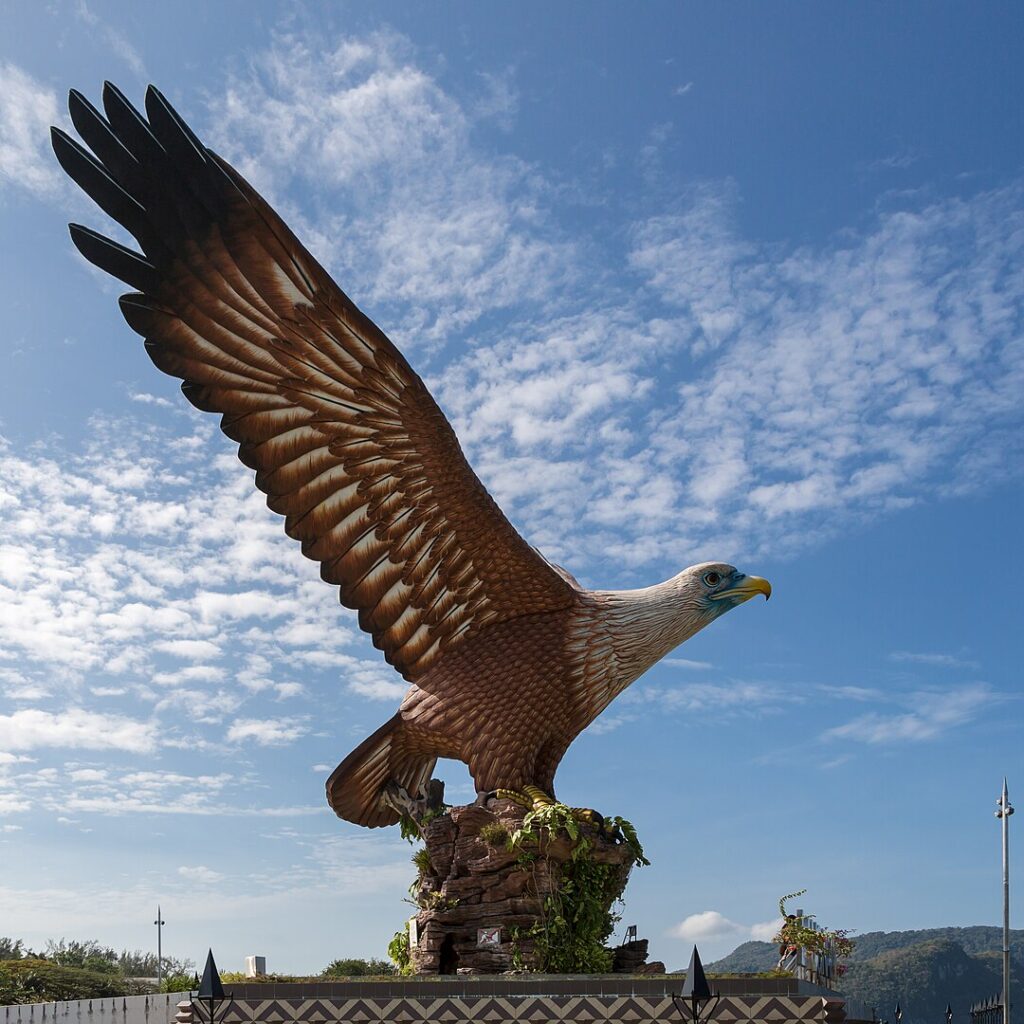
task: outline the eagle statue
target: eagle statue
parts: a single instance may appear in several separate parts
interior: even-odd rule
[[[572,740],[622,691],[667,653],[731,608],[772,589],[767,581],[717,561],[695,565],[662,583],[639,590],[586,590],[522,539],[472,470],[445,415],[398,349],[348,298],[273,210],[233,167],[204,145],[156,88],[147,89],[144,116],[112,84],[105,84],[102,114],[77,90],[69,93],[70,118],[88,149],[55,127],[51,138],[58,162],[92,199],[139,242],[137,252],[77,223],[70,226],[72,241],[86,259],[135,289],[119,298],[121,311],[159,369],[182,380],[182,393],[197,408],[214,413],[273,510],[341,598],[409,688],[398,712],[344,759],[326,783],[328,804],[343,819],[372,828],[396,823],[406,807],[422,805],[437,757],[465,761],[479,794],[507,793],[532,804],[552,802],[555,771]]]

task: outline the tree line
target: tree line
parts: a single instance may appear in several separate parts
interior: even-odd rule
[[[86,999],[164,992],[189,991],[199,986],[194,961],[165,955],[162,959],[162,982],[157,989],[158,963],[156,954],[139,950],[117,950],[94,939],[80,940],[66,939],[48,940],[42,950],[32,950],[20,939],[0,936],[0,1006],[40,1002]],[[377,959],[348,958],[334,960],[315,977],[319,980],[390,975],[394,973],[393,964]],[[271,974],[262,979],[249,979],[240,973],[224,972],[221,979],[227,983],[250,981],[298,981],[306,978]]]
[[[0,1005],[152,993],[157,991],[158,962],[155,954],[139,950],[117,950],[94,939],[80,940],[66,939],[48,940],[42,950],[32,950],[20,939],[0,936]],[[188,991],[195,983],[195,962],[164,955],[160,992]]]

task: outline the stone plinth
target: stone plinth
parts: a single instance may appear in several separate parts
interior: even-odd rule
[[[554,836],[542,831],[539,839],[510,850],[507,837],[522,827],[526,811],[513,801],[492,799],[486,806],[458,806],[423,826],[426,855],[413,895],[421,909],[416,918],[416,942],[410,953],[416,974],[490,974],[517,969],[538,969],[537,950],[530,933],[536,926],[545,926],[549,897],[558,896],[565,869],[578,845],[563,830]],[[580,822],[579,832],[587,847],[583,854],[596,864],[607,865],[612,868],[614,893],[607,906],[622,893],[636,855],[628,844],[594,824]]]

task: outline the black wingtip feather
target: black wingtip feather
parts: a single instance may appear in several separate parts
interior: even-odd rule
[[[73,90],[68,104],[73,124],[85,143],[96,155],[118,184],[137,195],[139,163],[117,137],[108,121],[85,97]]]
[[[129,327],[138,334],[144,337],[150,333],[152,325],[152,305],[144,294],[134,292],[121,295],[118,301],[121,312]]]
[[[144,238],[146,227],[146,214],[140,204],[126,192],[93,155],[59,128],[53,127],[51,131],[51,143],[58,161],[67,174],[108,214],[139,239]]]
[[[180,388],[184,396],[194,407],[207,412],[221,412],[216,403],[211,402],[206,386],[187,381],[183,381]]]
[[[165,154],[162,146],[143,117],[118,88],[108,81],[104,83],[102,98],[105,112],[112,127],[124,146],[140,161],[159,161]]]
[[[206,181],[208,173],[206,151],[179,115],[155,88],[150,86],[146,94],[146,110],[151,130],[180,172],[189,183],[195,197],[202,203],[209,191]]]
[[[154,292],[158,283],[155,268],[139,254],[88,228],[77,224],[70,224],[69,229],[72,240],[79,252],[93,264],[142,292]]]
[[[175,109],[155,86],[151,85],[147,89],[145,101],[146,110],[152,127],[165,146],[169,140],[166,136],[174,136],[176,132],[188,145],[194,156],[206,163],[206,148]],[[159,131],[160,126],[172,131]]]

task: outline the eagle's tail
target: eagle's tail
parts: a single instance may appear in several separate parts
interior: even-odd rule
[[[384,798],[384,787],[392,781],[403,787],[410,796],[415,797],[426,790],[437,758],[409,750],[403,740],[403,724],[400,713],[396,714],[366,739],[341,762],[326,782],[327,802],[338,816],[359,825],[372,828],[398,823],[399,814]]]

